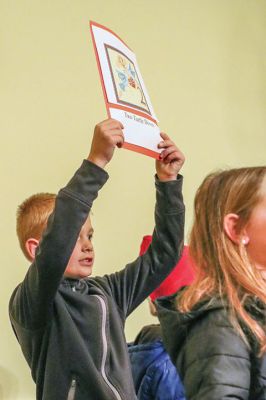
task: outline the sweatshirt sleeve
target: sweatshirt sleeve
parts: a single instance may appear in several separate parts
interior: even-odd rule
[[[36,329],[44,325],[49,318],[54,298],[78,237],[80,231],[89,214],[93,202],[97,196],[99,191],[108,178],[107,172],[87,160],[84,160],[81,166],[66,186],[60,190],[56,198],[55,207],[54,211],[49,218],[46,231],[44,233],[36,252],[35,260],[30,267],[23,281],[14,291],[10,301],[10,313],[11,319],[22,325],[25,329]]]
[[[111,289],[113,296],[125,318],[164,280],[174,267],[181,256],[183,247],[184,231],[184,218],[185,208],[183,203],[182,188],[183,177],[179,175],[175,181],[161,182],[156,178],[155,184],[156,188],[155,227],[153,232],[151,244],[146,253],[127,265],[124,269],[116,273],[103,277],[108,281],[108,285]]]

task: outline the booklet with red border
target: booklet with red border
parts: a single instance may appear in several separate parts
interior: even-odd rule
[[[125,142],[123,147],[152,157],[158,159],[161,151],[157,146],[161,140],[160,131],[157,118],[155,114],[147,91],[138,66],[135,54],[126,44],[125,42],[109,29],[95,22],[90,21],[90,29],[101,82],[107,111],[109,117],[119,120],[124,126],[124,130]]]

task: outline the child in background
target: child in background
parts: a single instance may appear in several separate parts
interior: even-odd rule
[[[123,270],[101,277],[91,277],[95,256],[92,243],[93,231],[89,214],[94,201],[108,177],[105,166],[112,159],[115,147],[121,147],[124,140],[122,123],[110,118],[96,125],[89,155],[65,188],[61,189],[56,197],[45,193],[32,196],[19,207],[17,219],[17,231],[22,249],[31,264],[23,281],[14,291],[10,300],[9,312],[13,328],[36,384],[36,400],[132,400],[136,398],[130,367],[130,363],[123,329],[126,317],[142,302],[169,273],[181,255],[183,245],[184,209],[181,190],[182,178],[178,173],[184,161],[184,157],[167,135],[162,133],[162,142],[158,145],[162,150],[160,160],[156,160],[156,193],[155,228],[151,245],[147,253],[127,265]]]
[[[157,299],[156,304],[163,335],[163,342],[184,384],[187,399],[200,400],[240,399],[245,400],[266,400],[266,214],[266,166],[259,167],[234,169],[211,174],[203,181],[196,194],[194,207],[195,217],[189,243],[191,256],[196,273],[194,283],[170,297]]]
[[[143,327],[137,336],[133,344],[129,344],[129,353],[132,369],[133,378],[138,400],[185,400],[184,390],[183,385],[172,362],[163,345],[161,328],[159,324],[151,324]],[[182,257],[174,269],[161,284],[161,285],[152,292],[149,298],[149,303],[150,311],[153,316],[157,316],[156,309],[154,303],[157,297],[165,296],[174,293],[181,287],[189,284],[193,281],[194,275],[193,269],[189,260],[188,247],[184,246]],[[143,240],[141,244],[140,254],[144,254],[147,250],[151,242],[152,236],[144,236]]]

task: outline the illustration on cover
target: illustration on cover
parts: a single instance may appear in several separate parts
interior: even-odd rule
[[[140,83],[138,77],[134,64],[128,57],[117,49],[105,44],[105,48],[113,83],[117,101],[117,103],[128,105],[151,114],[143,91]]]

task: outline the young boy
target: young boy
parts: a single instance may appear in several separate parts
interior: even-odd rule
[[[184,161],[184,157],[167,135],[161,134],[163,139],[159,146],[163,149],[160,161],[156,161],[156,189],[155,228],[151,245],[146,254],[129,264],[121,271],[101,277],[88,278],[92,272],[94,257],[92,242],[93,231],[89,215],[93,201],[109,176],[103,169],[112,158],[116,146],[120,148],[124,140],[121,123],[111,118],[96,125],[89,155],[64,189],[60,190],[55,200],[55,205],[46,227],[48,215],[52,210],[53,196],[45,195],[36,207],[27,206],[25,201],[19,211],[17,228],[24,253],[32,263],[23,281],[13,292],[10,302],[10,319],[24,355],[30,367],[36,386],[38,400],[131,400],[136,399],[125,337],[123,330],[126,318],[160,283],[169,273],[181,255],[183,243],[184,208],[181,191],[182,177],[177,175]],[[31,212],[35,213],[36,219],[27,224]],[[23,226],[28,226],[26,235]]]

